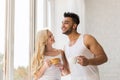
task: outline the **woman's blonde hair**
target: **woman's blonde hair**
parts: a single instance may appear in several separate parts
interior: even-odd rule
[[[43,29],[45,30],[40,30],[37,34],[35,44],[35,54],[33,55],[32,64],[32,70],[34,76],[36,72],[42,67],[44,58],[44,54],[46,45],[48,38],[48,31],[50,30],[46,29]]]

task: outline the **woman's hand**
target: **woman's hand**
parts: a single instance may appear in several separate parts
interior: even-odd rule
[[[52,65],[51,61],[48,59],[47,59],[44,64],[45,67],[48,68]]]
[[[61,62],[58,63],[54,65],[57,67],[62,67],[63,66]]]

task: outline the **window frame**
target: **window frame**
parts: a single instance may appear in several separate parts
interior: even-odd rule
[[[6,23],[5,26],[5,59],[4,57],[5,64],[4,62],[5,66],[4,66],[5,68],[5,73],[4,71],[3,76],[4,80],[14,80],[14,74],[13,76],[14,72],[14,24],[15,20],[14,22],[15,8],[15,0],[6,0],[6,13],[5,11],[6,15],[5,13],[6,18],[5,23]],[[29,30],[29,67],[30,65],[28,72],[29,70],[28,74],[29,72],[29,78],[27,79],[32,80],[31,63],[32,57],[34,53],[35,47],[35,40],[36,26],[36,22],[37,18],[36,13],[37,8],[36,4],[37,0],[30,0],[30,18],[29,23],[30,21],[29,25],[30,23]],[[52,26],[54,25],[54,20],[55,20],[53,16],[54,16],[54,12],[55,12],[53,8],[55,7],[53,7],[54,5],[54,0],[46,0],[42,0],[44,1],[43,6],[44,4],[43,9],[43,15],[44,13],[43,20],[43,25],[44,27],[48,27],[48,24],[51,23],[49,26]],[[50,5],[50,13],[49,11],[51,17],[49,17],[49,23],[48,21],[48,17],[49,15],[47,14],[48,10],[48,1],[49,1]],[[51,28],[53,27],[49,27]]]

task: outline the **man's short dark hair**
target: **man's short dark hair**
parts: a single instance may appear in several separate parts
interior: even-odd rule
[[[79,16],[77,14],[70,12],[65,12],[64,15],[64,17],[71,17],[73,20],[77,25],[80,23]]]

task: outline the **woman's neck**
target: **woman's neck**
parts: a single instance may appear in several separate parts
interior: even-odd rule
[[[54,50],[55,49],[51,46],[46,46],[46,47],[45,51],[48,52],[50,52]]]

